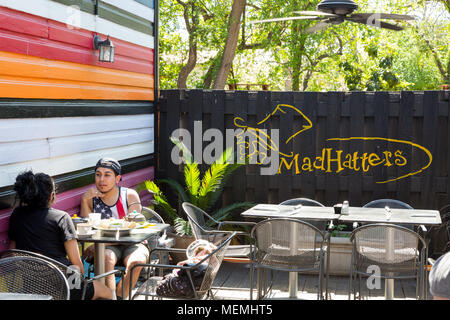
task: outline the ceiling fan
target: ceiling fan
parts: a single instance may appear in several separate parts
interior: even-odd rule
[[[320,21],[313,26],[306,29],[306,33],[313,33],[324,29],[333,24],[336,25],[343,23],[345,21],[349,21],[375,27],[398,31],[403,30],[403,27],[382,21],[379,19],[404,20],[414,20],[414,16],[407,15],[380,13],[352,13],[358,9],[358,5],[352,0],[322,0],[317,6],[317,11],[293,11],[298,16],[251,21],[250,24],[284,21],[291,20],[316,20]]]

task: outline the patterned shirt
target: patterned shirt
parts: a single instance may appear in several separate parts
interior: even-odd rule
[[[119,219],[124,217],[128,213],[127,192],[128,188],[119,187],[119,196],[117,202],[113,206],[109,206],[104,203],[99,197],[93,197],[93,212],[97,213],[101,213],[101,219],[107,219],[112,218]]]

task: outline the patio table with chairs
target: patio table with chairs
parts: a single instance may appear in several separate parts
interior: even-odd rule
[[[114,235],[105,235],[102,230],[96,230],[92,233],[79,237],[78,241],[81,243],[94,243],[94,271],[95,275],[101,274],[105,273],[105,248],[107,244],[137,244],[149,239],[160,234],[171,225],[164,223],[152,223],[151,225],[145,228],[134,229],[129,231],[130,234],[122,235],[118,232]],[[104,282],[104,278],[100,280]]]
[[[389,226],[400,224],[402,225],[419,226],[424,233],[426,233],[426,226],[440,225],[441,219],[439,212],[435,210],[402,209],[390,208],[381,208],[349,207],[348,214],[336,214],[333,207],[327,207],[300,205],[296,206],[292,205],[259,204],[242,213],[242,217],[251,218],[278,219],[283,218],[313,221],[333,221],[333,224],[342,223],[370,223],[354,230],[352,235],[357,233],[359,228],[376,227],[385,226],[386,230],[383,231],[384,239],[382,239],[384,245],[378,248],[383,250],[387,260],[391,261],[395,261],[394,256],[396,252],[394,248],[394,239],[396,239],[396,232],[409,231],[411,236],[416,233],[401,226],[397,228],[389,228]],[[417,246],[420,241],[424,251],[421,255],[422,266],[420,266],[422,274],[421,282],[422,294],[424,293],[425,277],[423,277],[424,262],[426,262],[426,242],[418,235]],[[296,297],[297,272],[292,272],[290,276],[289,286],[290,298]],[[393,299],[393,280],[387,277],[385,281],[385,299]],[[350,293],[352,283],[350,281],[349,290]],[[329,244],[326,251],[329,252]],[[326,292],[328,282],[326,280]],[[329,266],[329,261],[327,261],[327,266]],[[353,252],[352,257],[356,254]]]

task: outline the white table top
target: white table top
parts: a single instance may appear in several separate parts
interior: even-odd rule
[[[438,225],[442,223],[439,211],[435,210],[411,209],[397,209],[391,208],[390,220],[387,219],[386,210],[383,208],[373,208],[349,207],[349,215],[340,215],[339,221],[344,222],[357,222],[380,223],[406,224],[417,225]]]
[[[349,207],[349,215],[335,214],[333,207],[301,206],[294,206],[270,204],[259,204],[241,213],[243,217],[266,218],[291,218],[317,220],[338,220],[341,222],[358,222],[381,223],[406,224],[419,225],[437,225],[441,224],[441,218],[438,210],[410,209],[390,209],[390,218],[389,220],[384,208],[375,208]]]
[[[241,215],[245,217],[266,218],[289,218],[319,220],[329,220],[336,219],[340,216],[336,214],[335,215],[333,207],[301,206],[280,205],[272,204],[259,204],[241,213]]]
[[[52,296],[48,295],[36,294],[13,293],[4,292],[0,292],[0,300],[52,300]]]

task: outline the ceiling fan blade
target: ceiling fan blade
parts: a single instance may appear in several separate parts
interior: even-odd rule
[[[315,16],[299,16],[295,17],[289,17],[277,18],[260,20],[248,21],[248,24],[264,23],[271,22],[285,21],[294,20],[318,20],[322,19],[322,18]]]
[[[315,24],[315,25],[306,29],[305,32],[309,34],[314,33],[321,30],[326,29],[330,24],[331,23],[324,21],[322,21]]]
[[[345,18],[345,20],[367,25],[368,26],[382,28],[398,31],[400,31],[404,29],[403,27],[396,25],[373,19],[373,20],[362,19],[350,18]]]
[[[356,13],[347,17],[347,18],[351,18],[370,19],[378,19],[376,20],[382,19],[403,20],[415,20],[414,16],[406,15],[395,14],[377,13]]]
[[[298,14],[300,14],[308,16],[317,16],[334,17],[338,17],[338,15],[330,13],[318,11],[293,11],[293,13]]]

